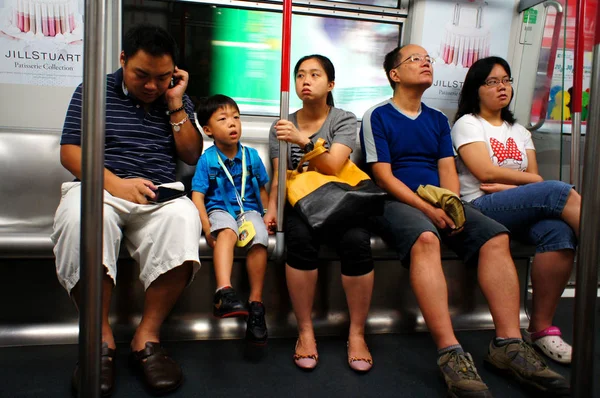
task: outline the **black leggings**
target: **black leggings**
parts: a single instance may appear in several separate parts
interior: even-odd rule
[[[311,228],[289,204],[285,207],[284,226],[285,238],[287,249],[287,264],[295,269],[308,271],[317,269],[319,264],[318,257],[320,246],[323,241],[334,247],[341,261],[341,274],[347,276],[360,276],[370,273],[374,268],[370,243],[371,233],[366,227],[359,225],[350,225],[331,227],[317,231]]]

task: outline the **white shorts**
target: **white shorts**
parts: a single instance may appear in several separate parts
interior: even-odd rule
[[[193,272],[190,283],[200,267],[199,254],[199,241],[201,234],[201,225],[197,209],[189,198],[183,197],[159,204],[140,205],[113,196],[105,190],[104,195],[103,254],[103,263],[110,277],[116,284],[117,268],[117,261],[122,239],[125,238],[125,245],[132,258],[139,264],[140,270],[139,278],[145,289],[162,274],[189,261],[193,261]],[[79,280],[80,246],[80,206],[81,183],[77,182],[62,183],[61,192],[61,200],[55,215],[52,240],[55,244],[54,250],[58,280],[69,293]]]
[[[251,210],[239,215],[236,220],[227,212],[222,210],[213,210],[208,214],[211,227],[211,233],[216,239],[218,231],[228,228],[238,234],[239,227],[242,223],[242,215],[245,216],[245,219],[253,224],[256,234],[249,245],[245,246],[248,249],[258,244],[268,247],[268,233],[262,217],[258,212]]]

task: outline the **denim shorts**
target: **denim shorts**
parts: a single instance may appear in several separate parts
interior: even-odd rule
[[[387,243],[395,249],[403,265],[408,268],[410,264],[410,252],[412,247],[421,234],[425,232],[432,232],[445,244],[457,254],[466,264],[473,265],[476,261],[481,247],[489,240],[499,234],[509,232],[503,225],[483,215],[473,206],[468,203],[464,204],[466,221],[463,231],[452,236],[443,231],[438,230],[429,217],[419,210],[407,204],[394,200],[387,200],[384,206],[384,214],[373,218],[375,229]]]
[[[536,252],[540,253],[565,249],[575,250],[577,241],[574,231],[560,218],[566,203],[569,194],[573,186],[560,181],[545,181],[537,183],[531,183],[507,190],[482,196],[470,202],[484,214],[502,224],[510,230],[514,238],[523,242],[536,245]]]

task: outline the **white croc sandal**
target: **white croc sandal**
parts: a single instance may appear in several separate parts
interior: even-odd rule
[[[571,364],[572,347],[562,339],[560,328],[553,326],[538,332],[529,333],[526,329],[523,334],[525,341],[537,347],[548,357],[557,362],[564,364]]]

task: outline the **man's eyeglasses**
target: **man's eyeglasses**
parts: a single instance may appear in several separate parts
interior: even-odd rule
[[[431,64],[432,66],[435,62],[435,59],[431,57],[428,55],[416,54],[412,54],[394,67],[391,69],[395,69],[401,65],[408,62],[413,63],[417,63],[421,64],[426,62]]]
[[[496,87],[501,83],[506,86],[512,84],[513,82],[513,78],[510,78],[506,77],[502,79],[492,78],[485,80],[483,84],[484,85],[488,87]]]

